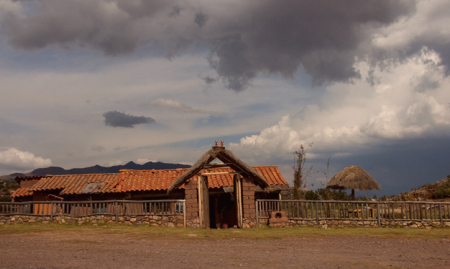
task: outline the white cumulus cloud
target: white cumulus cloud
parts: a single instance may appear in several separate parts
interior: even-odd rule
[[[258,135],[247,136],[242,138],[239,143],[231,144],[230,148],[240,156],[245,156],[256,162],[265,162],[276,159],[291,159],[293,151],[297,150],[300,144],[307,145],[314,141],[313,155],[309,154],[309,158],[319,155],[321,151],[334,152],[335,156],[348,155],[360,150],[402,139],[412,139],[450,134],[450,95],[448,91],[450,84],[450,79],[445,76],[445,69],[440,66],[439,56],[431,50],[425,49],[403,63],[391,67],[387,70],[375,69],[372,73],[377,79],[377,83],[372,85],[362,80],[351,85],[345,84],[335,84],[327,87],[326,92],[317,103],[308,105],[295,115],[286,115],[280,119],[278,123],[261,131]],[[439,84],[431,88],[417,90],[425,76],[439,79]],[[370,67],[364,63],[354,66],[364,73],[369,74]]]
[[[39,156],[35,156],[33,153],[25,151],[21,151],[15,148],[8,148],[0,150],[0,168],[11,171],[13,170],[24,171],[29,169],[33,169],[51,166],[53,162],[49,159],[45,159]]]

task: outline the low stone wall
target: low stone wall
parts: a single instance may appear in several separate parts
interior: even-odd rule
[[[243,228],[252,228],[256,227],[256,218],[250,218],[252,219],[247,218],[243,218]]]
[[[331,228],[357,227],[374,228],[379,226],[377,220],[366,221],[354,220],[348,220],[291,220],[285,223],[276,223],[269,225],[272,227],[294,227],[303,226],[316,227],[324,229]],[[184,227],[184,217],[181,213],[180,215],[166,216],[119,216],[117,223],[128,225],[142,225],[166,227]],[[116,224],[115,216],[100,215],[83,217],[61,216],[53,216],[53,223],[68,224],[89,224],[93,225],[110,224]],[[426,229],[450,227],[450,222],[447,221],[442,223],[430,220],[414,221],[383,220],[380,227],[387,227],[422,228]],[[38,216],[16,215],[14,216],[0,216],[0,225],[28,223],[38,223],[47,224],[52,222],[50,217]],[[249,219],[243,218],[243,228],[265,227],[269,226],[268,219],[259,219],[259,224],[256,223],[256,219]],[[199,228],[199,218],[187,220],[186,227]]]
[[[143,225],[167,227],[184,227],[184,217],[181,213],[180,215],[166,216],[121,216],[117,218],[117,223],[129,225]],[[53,223],[70,224],[68,223],[79,224],[90,224],[94,225],[107,224],[116,224],[116,217],[107,215],[97,215],[93,216],[80,217],[66,216],[53,216]],[[27,223],[38,223],[47,224],[52,222],[51,217],[47,216],[38,216],[17,215],[13,216],[0,216],[0,225]]]
[[[187,219],[186,227],[195,228],[200,228],[200,222],[198,217],[196,218]]]
[[[331,228],[342,227],[340,228],[349,227],[360,227],[371,228],[378,227],[378,221],[376,220],[367,221],[357,220],[349,219],[351,220],[319,220],[321,221],[313,220],[289,220],[289,222],[283,223],[268,224],[268,219],[259,219],[259,223],[258,227],[270,226],[271,227],[291,227],[306,226],[322,228],[324,229]],[[450,222],[443,222],[443,223],[430,220],[415,221],[411,221],[383,220],[380,227],[386,227],[423,228],[429,229],[434,228],[439,228],[450,227]]]

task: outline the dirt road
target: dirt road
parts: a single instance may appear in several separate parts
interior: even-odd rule
[[[44,232],[45,233],[0,235],[0,268],[7,268],[234,268],[238,267],[247,268],[394,268],[450,268],[450,245],[448,239],[383,239],[364,237],[319,237],[272,239],[234,239],[218,240],[196,239],[194,235],[186,239],[141,238],[134,236],[115,234],[110,235],[85,232],[66,232],[62,233]]]

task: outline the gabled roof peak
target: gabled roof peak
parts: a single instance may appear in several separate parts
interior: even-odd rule
[[[249,177],[253,178],[264,188],[269,187],[270,185],[265,178],[264,178],[254,169],[246,164],[237,157],[230,151],[225,149],[223,140],[219,147],[218,142],[216,139],[214,147],[202,155],[198,161],[183,174],[175,180],[168,190],[168,194],[174,189],[182,185],[187,180],[204,169],[206,165],[210,164],[216,158],[225,163],[236,172],[240,172]]]

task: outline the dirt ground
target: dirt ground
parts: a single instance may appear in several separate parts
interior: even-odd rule
[[[101,234],[90,232],[43,232],[41,233],[0,235],[0,268],[7,268],[234,268],[238,267],[247,268],[395,268],[450,268],[450,245],[448,239],[395,239],[360,237],[302,237],[278,239],[224,239],[219,240],[197,239],[192,234],[185,239],[140,238],[136,236],[117,234]]]

